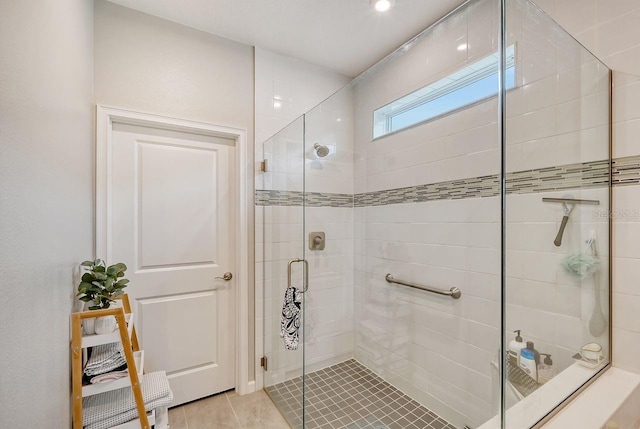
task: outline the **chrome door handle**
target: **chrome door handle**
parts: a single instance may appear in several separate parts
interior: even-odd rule
[[[231,280],[233,277],[232,273],[231,272],[227,272],[221,277],[215,277],[215,279],[221,279],[227,281]]]
[[[291,274],[292,268],[292,264],[301,262],[304,263],[304,268],[305,278],[302,292],[304,293],[308,291],[309,285],[309,265],[307,260],[298,258],[294,258],[288,262],[287,271],[287,286],[290,287],[292,286]]]

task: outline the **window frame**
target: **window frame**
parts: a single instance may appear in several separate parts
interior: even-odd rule
[[[403,99],[414,98],[415,94],[426,90],[431,86],[436,85],[443,81],[492,57],[496,58],[499,53],[495,52],[472,63],[466,65],[445,76],[378,108],[373,111],[372,141],[439,119],[477,105],[497,96],[498,91],[488,96],[474,100],[457,107],[412,123],[396,129],[392,129],[392,122],[393,118],[447,95],[499,72],[499,65],[497,61],[445,85],[437,89],[395,108],[393,106],[401,103]],[[507,91],[518,87],[518,68],[516,62],[516,44],[507,47],[506,69],[514,68],[514,78],[513,85],[506,87]],[[376,127],[384,126],[382,133],[376,134]],[[385,108],[388,111],[380,111]]]

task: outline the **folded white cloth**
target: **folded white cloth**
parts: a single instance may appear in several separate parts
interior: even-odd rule
[[[83,426],[87,429],[107,429],[134,419],[138,418],[138,413],[132,389],[129,385],[123,388],[83,398]],[[159,407],[170,406],[173,397],[165,371],[158,371],[143,375],[141,383],[141,388],[145,406],[147,412]]]
[[[281,326],[280,337],[284,339],[285,350],[297,350],[299,343],[299,330],[301,323],[300,312],[302,300],[302,292],[296,288],[289,286],[285,292],[283,306],[281,316]]]
[[[92,353],[85,366],[84,373],[89,377],[109,372],[126,364],[122,343],[118,342],[99,345],[92,348]]]
[[[95,376],[90,379],[90,383],[93,384],[104,383],[117,380],[123,378],[130,376],[126,369],[121,371],[113,371],[103,374]]]

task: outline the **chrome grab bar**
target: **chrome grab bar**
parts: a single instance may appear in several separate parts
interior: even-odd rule
[[[389,283],[394,283],[429,292],[452,297],[454,299],[459,299],[461,296],[461,292],[459,288],[453,287],[448,290],[444,290],[432,288],[427,286],[423,286],[412,283],[396,280],[390,273],[385,276],[385,280]]]
[[[309,285],[309,265],[307,260],[303,259],[296,258],[292,259],[288,262],[287,273],[287,286],[290,287],[292,286],[291,281],[291,274],[292,264],[302,262],[305,264],[304,270],[305,274],[305,282],[302,292],[307,292]]]

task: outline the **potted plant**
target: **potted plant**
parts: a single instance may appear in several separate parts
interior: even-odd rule
[[[80,300],[86,303],[89,310],[97,310],[109,308],[116,298],[123,294],[129,280],[124,278],[125,272],[127,268],[125,264],[119,263],[110,266],[106,266],[105,262],[99,258],[93,261],[84,261],[80,266],[85,268],[78,289],[78,295]],[[86,319],[86,321],[95,321],[95,333],[101,334],[111,332],[115,329],[116,325],[115,318],[111,316],[92,319]],[[85,333],[89,334],[93,333],[89,322],[85,327]]]

